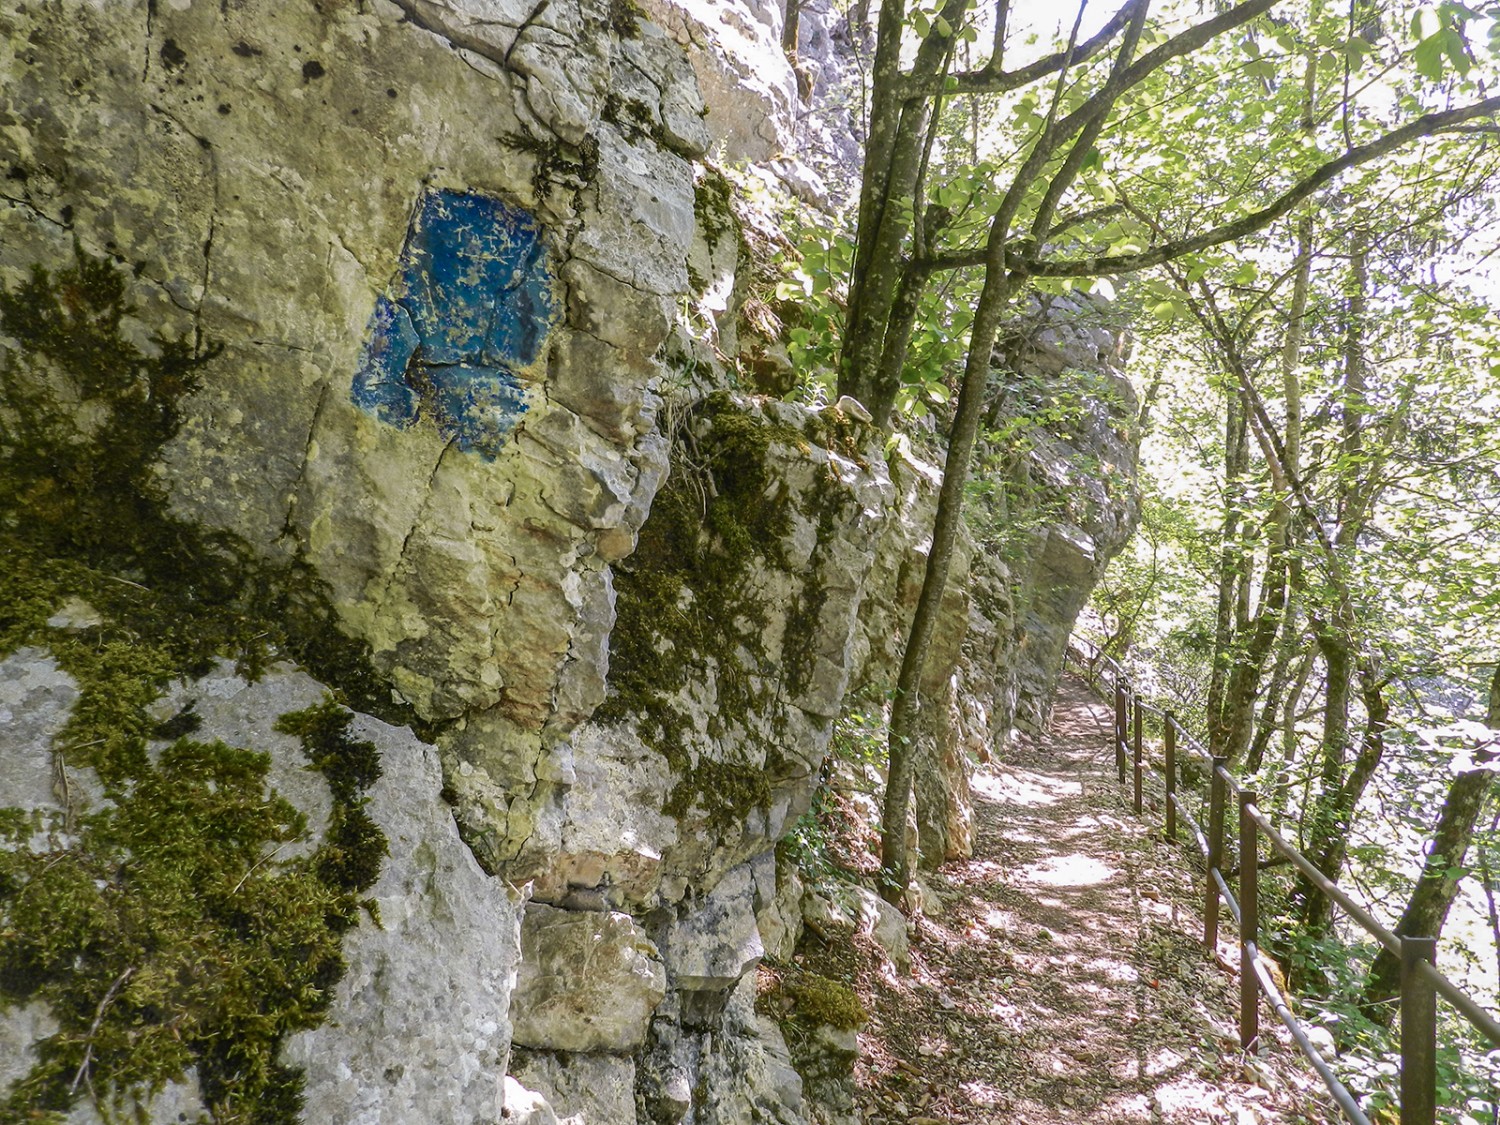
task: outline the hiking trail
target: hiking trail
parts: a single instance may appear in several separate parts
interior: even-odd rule
[[[1300,1066],[1269,1013],[1263,1021],[1268,1052],[1254,1059],[1239,1049],[1235,1028],[1237,979],[1226,964],[1205,957],[1200,944],[1202,899],[1182,851],[1162,840],[1157,816],[1135,819],[1112,771],[1109,710],[1072,677],[1064,677],[1046,737],[1024,738],[973,776],[975,843],[972,859],[946,864],[929,883],[939,899],[919,922],[911,975],[866,973],[859,986],[872,1020],[862,1037],[858,1081],[866,1121],[883,1125],[1141,1123],[1257,1125],[1325,1120],[1321,1086]]]

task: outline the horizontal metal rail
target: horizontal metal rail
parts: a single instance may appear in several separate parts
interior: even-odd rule
[[[1208,854],[1208,844],[1205,832],[1178,796],[1173,794],[1171,799],[1177,811],[1177,815],[1189,826],[1198,844],[1200,853],[1206,858]]]
[[[1475,1027],[1500,1048],[1500,1023],[1429,962],[1423,961],[1418,964],[1417,971],[1446,1000]]]
[[[1231,891],[1223,874],[1217,867],[1211,871],[1212,878],[1237,927],[1242,925],[1243,920],[1240,905],[1236,897]]]
[[[1272,1009],[1292,1036],[1299,1049],[1322,1079],[1327,1089],[1339,1107],[1354,1125],[1372,1125],[1370,1120],[1312,1042],[1276,984],[1255,943],[1247,943],[1256,977],[1261,991],[1265,996]]]
[[[1251,815],[1259,829],[1276,850],[1287,859],[1320,891],[1343,909],[1347,914],[1386,948],[1399,957],[1401,948],[1401,940],[1322,873],[1275,828],[1258,808],[1251,807]]]

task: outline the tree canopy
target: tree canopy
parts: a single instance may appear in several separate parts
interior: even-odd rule
[[[1195,324],[1212,344],[1218,385],[1229,393],[1226,487],[1235,494],[1222,521],[1221,574],[1239,559],[1251,495],[1273,508],[1265,575],[1221,585],[1219,642],[1233,632],[1248,658],[1213,661],[1214,722],[1243,743],[1261,667],[1276,644],[1294,585],[1321,592],[1301,605],[1323,647],[1322,659],[1338,668],[1325,738],[1328,760],[1342,759],[1348,744],[1348,694],[1358,688],[1373,707],[1381,679],[1363,648],[1363,595],[1349,555],[1391,484],[1399,422],[1376,404],[1434,404],[1416,373],[1425,361],[1410,331],[1380,347],[1416,349],[1403,377],[1375,392],[1370,321],[1401,294],[1429,315],[1482,330],[1483,313],[1458,311],[1437,282],[1371,283],[1370,270],[1418,272],[1459,216],[1482,223],[1495,159],[1494,18],[1466,6],[1250,0],[1208,12],[1193,4],[1128,0],[1093,33],[1083,34],[1084,0],[1065,40],[1029,59],[1013,34],[1010,1],[945,0],[934,7],[889,0],[879,8],[870,72],[866,162],[854,221],[843,315],[826,321],[838,330],[838,392],[859,399],[883,422],[901,402],[949,402],[945,477],[927,570],[894,701],[883,837],[888,891],[895,897],[907,881],[904,837],[920,674],[949,571],[979,419],[1007,375],[994,350],[1006,321],[1037,294],[1079,289],[1122,300],[1145,315]],[[1304,464],[1302,368],[1306,348],[1339,370],[1328,406],[1340,436],[1311,435],[1334,461]],[[1351,793],[1330,764],[1321,820],[1337,839]],[[1332,253],[1349,259],[1345,271],[1312,270],[1313,258]],[[1247,491],[1252,448],[1269,485]],[[1339,317],[1325,313],[1327,286],[1340,296]],[[1279,355],[1280,389],[1261,390]],[[1262,591],[1255,615],[1244,595]]]

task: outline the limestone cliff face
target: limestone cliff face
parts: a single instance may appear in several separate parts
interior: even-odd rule
[[[133,1109],[149,1120],[373,1122],[804,1122],[808,1111],[777,1024],[753,1010],[753,969],[800,924],[795,881],[777,875],[773,846],[807,807],[848,687],[890,680],[920,576],[936,476],[843,412],[729,395],[717,348],[776,367],[777,342],[739,338],[750,268],[708,154],[765,161],[791,152],[800,104],[774,5],[608,0],[401,0],[289,5],[269,0],[59,0],[0,11],[0,574],[0,1118],[40,1108],[72,1123]],[[920,817],[927,858],[963,851],[964,760],[1042,712],[1071,618],[1130,525],[1133,457],[1117,411],[1087,408],[1010,466],[1036,516],[1004,552],[968,545],[924,694],[930,769]],[[1117,381],[1086,330],[1058,324],[1060,365]],[[163,849],[140,833],[160,821],[198,844]],[[10,943],[8,925],[53,938]],[[689,292],[706,320],[681,315]]]

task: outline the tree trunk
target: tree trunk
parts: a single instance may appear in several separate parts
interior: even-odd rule
[[[1326,622],[1319,622],[1316,629],[1317,642],[1325,667],[1323,726],[1319,750],[1321,788],[1303,822],[1307,829],[1302,849],[1325,876],[1337,880],[1338,870],[1329,871],[1328,867],[1335,851],[1339,852],[1341,867],[1342,851],[1335,846],[1341,837],[1339,806],[1344,786],[1349,740],[1349,713],[1353,675],[1353,659],[1346,631]],[[1299,877],[1293,899],[1297,915],[1310,933],[1319,934],[1326,929],[1330,909],[1325,898],[1308,879]]]
[[[1327,675],[1320,769],[1321,786],[1308,821],[1310,835],[1306,849],[1319,870],[1328,878],[1337,881],[1347,850],[1347,838],[1353,812],[1383,751],[1387,707],[1370,666],[1361,663],[1355,640],[1357,622],[1347,586],[1338,591],[1337,606],[1314,624]],[[1367,233],[1356,229],[1351,235],[1351,260],[1344,315],[1341,459],[1343,464],[1338,476],[1338,525],[1329,548],[1333,557],[1356,550],[1375,485],[1364,480],[1369,468],[1364,462],[1366,417],[1365,323],[1369,282]],[[1329,926],[1330,904],[1306,878],[1299,878],[1294,898],[1298,914],[1310,935],[1321,936]],[[1355,670],[1360,672],[1367,713],[1365,734],[1355,769],[1346,776],[1352,688]]]
[[[888,901],[899,902],[909,885],[909,858],[905,840],[912,784],[919,701],[919,685],[946,586],[959,531],[964,487],[969,471],[991,367],[992,354],[1001,319],[1022,284],[1019,278],[994,269],[988,271],[975,315],[966,365],[949,440],[931,547],[928,553],[923,583],[904,653],[889,725],[889,767],[882,809],[882,867],[879,890]]]
[[[935,121],[933,101],[927,97],[905,98],[905,88],[941,73],[953,39],[932,34],[919,45],[909,76],[902,76],[899,56],[906,6],[896,0],[887,0],[881,7],[872,76],[870,120],[857,221],[856,243],[837,392],[857,399],[868,408],[878,425],[887,426],[900,383],[886,386],[881,377],[893,311],[903,273],[929,133]],[[956,30],[961,24],[965,0],[945,0],[940,15]]]
[[[1206,718],[1210,752],[1218,756],[1225,741],[1224,712],[1228,673],[1234,659],[1233,650],[1235,643],[1234,610],[1246,560],[1242,553],[1239,523],[1243,497],[1243,479],[1247,458],[1246,416],[1240,395],[1231,394],[1226,404],[1225,425],[1225,503],[1219,558],[1214,652],[1206,705]]]
[[[1292,669],[1297,652],[1299,636],[1297,602],[1288,597],[1275,660],[1269,681],[1260,700],[1259,714],[1252,742],[1245,760],[1245,772],[1252,773],[1260,769],[1267,749],[1278,725],[1278,716],[1289,686],[1293,680]]]
[[[1494,772],[1486,767],[1462,772],[1453,778],[1436,825],[1422,871],[1395,931],[1400,936],[1439,938],[1459,887],[1464,861],[1479,815],[1493,786]],[[1368,1017],[1388,1025],[1394,1010],[1389,1002],[1400,994],[1400,959],[1382,947],[1369,970],[1361,1003]],[[1489,689],[1487,725],[1500,731],[1500,668],[1496,670]],[[1494,752],[1482,750],[1479,761],[1489,761]]]
[[[1262,584],[1262,604],[1251,625],[1248,639],[1240,639],[1225,689],[1221,721],[1222,742],[1219,751],[1235,765],[1246,756],[1254,725],[1255,707],[1267,658],[1281,629],[1287,594],[1287,571],[1285,555],[1279,544],[1272,542],[1267,560],[1266,571]]]

